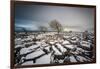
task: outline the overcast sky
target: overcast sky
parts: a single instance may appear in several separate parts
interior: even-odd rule
[[[45,26],[49,28],[48,22],[49,24],[51,21],[56,19],[57,21],[63,25],[64,29],[64,31],[71,31],[69,30],[76,31],[85,31],[83,30],[93,31],[94,27],[93,29],[94,23],[94,9],[92,8],[87,8],[71,7],[65,7],[51,6],[35,5],[16,5],[15,8],[15,30],[20,30],[20,27],[23,27],[29,30],[38,30],[38,27],[41,26]]]

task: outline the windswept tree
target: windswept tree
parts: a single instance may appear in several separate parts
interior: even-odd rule
[[[54,20],[50,22],[50,27],[54,30],[58,32],[59,35],[59,32],[61,32],[63,28],[61,24],[56,20]]]
[[[39,26],[39,30],[45,33],[48,29],[46,28],[48,27],[43,26]]]

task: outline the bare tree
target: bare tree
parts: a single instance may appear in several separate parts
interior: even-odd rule
[[[61,24],[56,20],[54,20],[50,22],[50,27],[54,29],[54,30],[58,32],[59,35],[59,32],[61,32],[63,28]]]
[[[48,27],[43,26],[39,26],[39,30],[45,33],[48,29],[46,28]]]

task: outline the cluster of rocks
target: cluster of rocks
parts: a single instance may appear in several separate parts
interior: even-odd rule
[[[93,61],[94,56],[93,51],[93,45],[94,47],[93,40],[91,38],[87,39],[88,40],[84,40],[82,36],[80,38],[79,34],[74,36],[73,35],[69,35],[69,36],[65,34],[63,35],[58,35],[54,33],[51,34],[51,32],[47,34],[48,33],[38,34],[37,34],[33,32],[31,33],[26,35],[19,33],[14,34],[16,35],[15,42],[15,52],[14,50],[15,56],[15,65],[22,65],[20,64],[24,65],[26,62],[26,65],[28,61],[32,61],[33,62],[32,64],[39,64],[40,61],[43,60],[43,57],[46,56],[48,60],[48,61],[44,63],[46,64],[48,63],[51,64],[57,63],[55,64],[64,63],[80,62],[89,62]],[[88,36],[90,37],[90,35]],[[92,35],[91,37],[93,37]],[[32,63],[28,63],[30,64]],[[39,60],[40,59],[42,60]]]

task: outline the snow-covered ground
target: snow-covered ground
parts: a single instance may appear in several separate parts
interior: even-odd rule
[[[14,50],[15,56],[15,65],[26,65],[41,64],[45,64],[58,63],[56,64],[61,63],[65,63],[69,62],[67,63],[77,62],[75,63],[80,62],[91,62],[93,59],[94,58],[93,51],[92,51],[94,47],[93,44],[94,46],[93,38],[94,40],[93,36],[94,37],[93,35],[89,35],[89,38],[86,40],[84,40],[83,36],[82,38],[82,33],[75,33],[77,34],[69,33],[64,33],[66,32],[59,34],[61,37],[58,37],[57,33],[53,32],[40,33],[32,32],[27,32],[27,34],[26,34],[23,32],[16,32],[15,35],[15,52]]]

